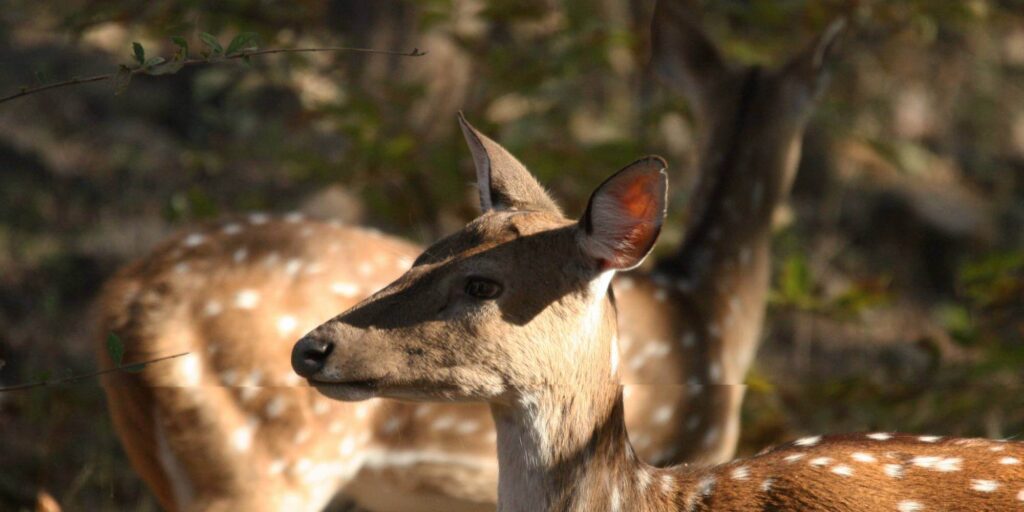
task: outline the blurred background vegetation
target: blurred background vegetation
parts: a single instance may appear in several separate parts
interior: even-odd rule
[[[657,249],[667,252],[677,243],[694,177],[695,140],[701,133],[684,101],[654,82],[644,67],[651,2],[637,0],[482,2],[475,0],[380,1],[304,0],[294,2],[163,0],[10,0],[0,12],[0,95],[36,84],[106,72],[131,61],[131,42],[139,41],[150,55],[172,56],[171,36],[181,35],[198,49],[200,32],[211,32],[225,43],[240,32],[256,32],[264,48],[345,45],[430,52],[419,59],[350,54],[278,55],[241,63],[186,68],[174,75],[138,78],[118,97],[112,83],[75,86],[0,104],[0,385],[92,371],[90,301],[107,275],[183,225],[231,212],[299,210],[368,224],[423,243],[451,230],[475,214],[470,161],[453,118],[457,108],[520,157],[572,212],[579,212],[591,188],[605,175],[643,153],[662,153],[673,165],[670,226]],[[750,378],[741,454],[808,432],[887,430],[1019,438],[1024,432],[1024,2],[1017,0],[723,0],[703,2],[704,26],[734,62],[774,64],[803,45],[832,19],[845,13],[853,26],[832,66],[835,76],[811,123],[792,200],[778,220],[772,296],[762,349]],[[0,510],[27,507],[42,488],[71,510],[156,509],[113,436],[98,382],[0,395]]]

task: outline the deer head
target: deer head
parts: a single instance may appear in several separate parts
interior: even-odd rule
[[[324,393],[340,400],[359,400],[377,396],[408,399],[432,399],[510,402],[538,388],[558,386],[567,379],[598,378],[612,383],[617,377],[617,349],[613,350],[614,315],[607,291],[613,272],[639,266],[654,244],[664,219],[667,183],[664,161],[654,156],[638,160],[611,176],[595,190],[581,219],[568,220],[517,159],[459,117],[476,164],[483,214],[458,232],[428,247],[404,276],[349,311],[320,326],[297,343],[292,354],[293,369]],[[594,360],[600,364],[581,368],[575,361]],[[596,351],[603,357],[583,357]],[[564,368],[573,368],[572,375],[565,375]]]

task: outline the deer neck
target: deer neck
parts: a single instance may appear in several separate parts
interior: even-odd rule
[[[566,355],[563,368],[555,379],[518,390],[512,398],[490,405],[496,426],[499,467],[499,511],[506,512],[558,510],[566,511],[612,509],[594,506],[613,499],[608,478],[624,466],[637,463],[627,439],[616,357],[611,355],[615,342],[616,327],[611,304],[602,292],[587,307],[582,321],[598,328],[583,328],[576,335],[575,345],[585,352]]]
[[[618,482],[610,482],[609,477],[638,462],[633,455],[626,436],[620,388],[617,384],[610,383],[600,389],[587,391],[560,389],[537,390],[532,394],[523,396],[512,406],[491,405],[496,427],[499,468],[499,508],[500,512],[541,511],[612,510],[613,486]],[[596,391],[594,395],[585,394]]]

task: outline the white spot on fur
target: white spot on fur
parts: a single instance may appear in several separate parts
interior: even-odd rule
[[[920,442],[931,443],[932,443],[936,442],[942,438],[939,436],[921,436],[917,438]]]
[[[900,501],[897,505],[898,512],[915,512],[919,511],[924,510],[924,506],[917,502],[909,500],[903,500],[905,501]]]
[[[702,496],[709,496],[713,492],[715,484],[715,480],[714,476],[704,476],[698,483],[697,486],[696,493]]]
[[[183,274],[188,272],[190,268],[189,264],[186,262],[178,262],[174,267],[174,272],[178,274]]]
[[[639,485],[641,492],[645,492],[652,482],[652,475],[650,471],[647,467],[641,466],[636,473],[637,481]]]
[[[368,277],[372,275],[374,268],[372,264],[368,262],[364,261],[365,262],[360,262],[357,266],[357,270],[358,274],[362,277]]]
[[[712,427],[707,430],[702,442],[705,447],[709,447],[719,440],[719,429]]]
[[[242,226],[236,223],[230,223],[223,226],[221,230],[223,234],[231,236],[239,233],[243,230]]]
[[[193,353],[189,353],[179,359],[176,365],[177,369],[176,384],[183,386],[190,387],[198,386],[201,382],[202,370],[201,363],[197,355]]]
[[[233,448],[239,452],[246,452],[250,450],[252,443],[254,426],[251,422],[247,424],[236,428],[230,435],[230,441]]]
[[[288,315],[281,315],[276,322],[276,327],[279,334],[283,336],[287,335],[294,331],[297,326],[297,320],[294,316]]]
[[[480,426],[476,421],[468,420],[462,422],[458,424],[455,428],[456,433],[465,435],[474,433],[479,430]]]
[[[731,473],[731,477],[736,480],[746,480],[749,476],[750,473],[748,468],[745,466],[740,466],[734,469],[733,469]]]
[[[868,438],[879,441],[885,441],[891,439],[893,435],[886,433],[873,433],[867,435]]]
[[[392,434],[395,432],[403,425],[404,421],[401,417],[391,417],[382,424],[381,428],[381,432],[385,434]]]
[[[903,474],[903,467],[897,464],[885,464],[883,470],[886,475],[892,478],[901,478]]]
[[[265,408],[265,413],[268,418],[275,418],[281,415],[287,407],[287,399],[283,396],[277,395],[268,402]]]
[[[254,213],[249,215],[248,219],[251,224],[256,225],[266,224],[269,220],[269,216],[264,213]]]
[[[229,369],[219,373],[219,378],[223,384],[229,386],[234,385],[237,379],[237,372],[233,369]]]
[[[432,428],[435,430],[445,430],[449,429],[453,427],[456,421],[454,417],[449,415],[445,415],[438,418],[432,424]]]
[[[669,494],[673,492],[675,485],[675,481],[671,474],[663,474],[661,478],[661,489],[664,494]]]
[[[877,461],[875,457],[869,454],[861,452],[855,452],[851,454],[851,458],[856,461],[860,462],[869,463],[873,463]]]
[[[977,479],[971,479],[971,489],[981,492],[992,492],[999,488],[999,483],[991,480]]]
[[[286,467],[288,463],[283,459],[279,458],[273,460],[268,467],[268,473],[271,475],[278,475],[282,473]]]
[[[355,448],[355,440],[351,437],[346,437],[339,446],[339,450],[342,456],[349,456],[354,452]]]
[[[824,466],[829,464],[833,460],[829,457],[817,457],[810,460],[809,463],[810,465],[818,467]]]
[[[831,468],[831,472],[841,476],[852,476],[854,470],[849,466],[840,464],[835,466]]]
[[[656,409],[652,417],[653,423],[658,424],[663,424],[668,422],[671,418],[673,414],[673,407],[669,405],[664,405]]]
[[[821,436],[815,436],[811,437],[806,437],[796,440],[793,445],[800,446],[813,446],[819,443],[821,439]]]
[[[194,233],[187,236],[184,240],[183,244],[187,247],[195,247],[205,242],[205,236],[198,233]]]
[[[1018,501],[1020,501],[1024,502],[1024,489],[1023,489],[1018,492],[1016,497]]]
[[[293,444],[301,444],[308,440],[311,436],[311,431],[307,428],[302,428],[296,432],[293,438]]]
[[[1006,465],[1015,465],[1020,464],[1020,460],[1016,458],[1012,457],[1004,457],[999,460],[1000,465],[1001,464]]]
[[[290,212],[283,217],[285,222],[292,223],[297,223],[301,222],[304,218],[303,214],[299,212]]]
[[[327,413],[330,409],[327,399],[319,399],[314,403],[313,408],[314,415],[321,416]]]
[[[245,248],[240,248],[233,252],[233,261],[236,263],[241,263],[247,259],[248,255],[248,250]]]
[[[296,258],[292,258],[287,261],[285,265],[285,273],[290,276],[296,276],[301,269],[303,265],[303,260]]]
[[[922,468],[943,472],[948,472],[959,471],[962,459],[958,457],[917,456],[910,461],[915,465]]]
[[[205,316],[210,317],[218,315],[223,311],[223,306],[219,301],[215,300],[210,300],[205,304],[203,312]]]
[[[710,383],[719,383],[721,376],[721,367],[720,363],[716,362],[711,362],[708,368],[708,375]]]
[[[240,309],[252,309],[256,307],[260,300],[260,293],[251,289],[244,289],[237,293],[235,297],[235,306]]]
[[[354,298],[359,295],[360,289],[357,285],[347,282],[333,282],[330,286],[331,292],[337,295],[348,298]]]
[[[767,478],[761,482],[760,487],[761,492],[769,492],[774,484],[774,478]]]
[[[792,454],[787,456],[782,459],[788,462],[794,462],[804,457],[805,455],[801,453],[796,453],[798,454]]]

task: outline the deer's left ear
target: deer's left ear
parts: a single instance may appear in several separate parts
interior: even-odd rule
[[[587,209],[579,223],[580,244],[584,253],[598,260],[603,270],[627,270],[640,265],[652,248],[659,234],[666,213],[667,185],[666,163],[661,157],[651,156],[636,161],[611,176],[595,190],[589,201]]]
[[[482,212],[494,210],[520,210],[549,211],[560,215],[561,211],[529,171],[510,153],[503,147],[474,128],[459,111],[458,119],[465,138],[473,155]]]

